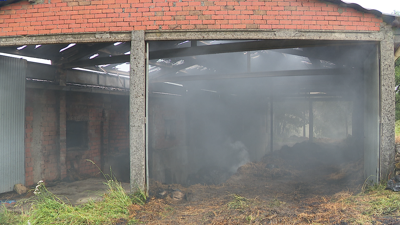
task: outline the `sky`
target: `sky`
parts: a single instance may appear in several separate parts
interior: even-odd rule
[[[343,0],[343,2],[350,3],[356,3],[367,9],[375,9],[385,14],[392,14],[394,10],[400,11],[400,0]]]

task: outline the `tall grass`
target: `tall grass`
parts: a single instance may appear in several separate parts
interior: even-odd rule
[[[4,206],[0,213],[0,225],[15,224],[28,224],[32,225],[41,224],[112,224],[121,219],[128,221],[129,225],[138,222],[129,216],[129,212],[128,207],[133,204],[144,204],[147,196],[143,191],[139,191],[131,195],[127,194],[119,182],[114,179],[107,179],[106,184],[108,187],[108,192],[103,195],[103,200],[98,202],[90,201],[88,203],[78,206],[72,206],[71,204],[67,203],[49,191],[47,189],[43,183],[39,183],[35,190],[35,196],[25,202],[26,203],[32,203],[31,208],[26,212],[18,214],[8,211]]]

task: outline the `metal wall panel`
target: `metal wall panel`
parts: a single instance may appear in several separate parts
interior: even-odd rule
[[[26,60],[4,57],[0,57],[0,193],[8,192],[13,190],[13,186],[18,183],[25,184],[24,149],[24,139],[25,131],[24,127],[25,117],[25,79],[27,64]]]

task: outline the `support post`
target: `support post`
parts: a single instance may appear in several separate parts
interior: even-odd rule
[[[145,190],[146,186],[145,155],[146,149],[145,142],[146,100],[146,94],[145,53],[145,48],[144,31],[132,31],[130,66],[130,171],[130,184],[131,192],[137,191],[138,189]]]
[[[395,148],[395,94],[394,89],[395,83],[394,57],[393,58],[394,41],[393,32],[390,25],[381,26],[381,31],[384,35],[384,39],[380,43],[380,67],[379,65],[380,73],[380,115],[380,157],[379,170],[380,180],[387,180],[394,170]]]

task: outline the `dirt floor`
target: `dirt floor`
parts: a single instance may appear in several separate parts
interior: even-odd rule
[[[91,178],[72,182],[54,182],[46,184],[46,188],[51,192],[64,200],[74,205],[78,205],[83,204],[87,202],[91,199],[96,201],[102,199],[103,194],[107,192],[108,188],[105,184],[106,180],[102,178]],[[11,204],[7,204],[8,209],[15,209],[13,206],[17,204],[23,200],[33,196],[34,187],[32,187],[27,193],[23,195],[19,195],[15,192],[11,192],[5,193],[0,195],[0,200],[4,202],[12,202]],[[128,192],[130,191],[130,183],[121,183],[124,189]]]
[[[333,199],[339,199],[361,190],[363,183],[363,166],[358,153],[354,152],[352,140],[346,140],[339,143],[312,143],[304,142],[296,144],[292,147],[285,146],[279,151],[268,154],[259,162],[250,162],[239,168],[237,173],[233,175],[225,182],[219,185],[211,185],[199,184],[187,186],[176,184],[162,184],[158,182],[152,182],[150,187],[152,199],[143,207],[135,206],[131,209],[132,215],[146,224],[240,224],[247,223],[270,224],[293,224],[317,222],[332,224],[347,224],[340,212],[336,215],[324,216],[324,205]]]
[[[339,225],[352,224],[400,224],[400,218],[390,217],[369,218],[362,215],[362,209],[352,207],[348,204],[353,194],[360,192],[364,182],[362,154],[356,151],[356,147],[350,138],[341,142],[329,143],[322,140],[318,143],[301,142],[291,147],[284,146],[280,151],[267,154],[258,162],[251,162],[244,165],[226,181],[218,185],[197,184],[189,186],[177,184],[165,184],[155,181],[150,182],[150,196],[145,206],[133,205],[129,208],[130,216],[144,224],[335,224]],[[106,190],[103,179],[92,178],[87,180],[68,183],[62,182],[47,188],[54,194],[68,198],[72,204],[80,204],[86,202],[89,198],[98,199]],[[123,183],[124,188],[129,191],[129,184]],[[0,199],[11,198],[3,194]],[[17,199],[22,197],[13,196]]]

